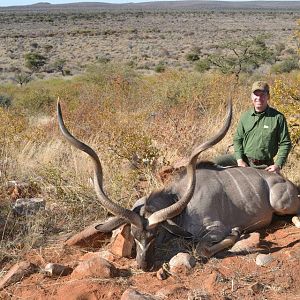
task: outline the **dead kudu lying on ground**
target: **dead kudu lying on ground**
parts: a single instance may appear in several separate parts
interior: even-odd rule
[[[115,217],[103,224],[97,225],[97,229],[104,232],[111,231],[126,223],[131,224],[131,231],[136,243],[137,261],[138,266],[144,270],[150,270],[154,264],[154,252],[158,239],[161,243],[165,237],[174,235],[199,241],[200,245],[205,243],[204,252],[206,256],[211,256],[220,251],[233,245],[242,232],[249,232],[270,225],[273,213],[300,215],[300,200],[296,186],[281,176],[273,173],[248,167],[224,168],[208,163],[197,163],[197,159],[200,153],[218,143],[226,134],[230,126],[232,115],[232,107],[231,100],[228,106],[227,117],[224,125],[215,137],[195,148],[187,161],[186,170],[175,182],[159,191],[155,191],[148,196],[140,199],[136,202],[132,210],[125,208],[110,200],[103,190],[103,177],[101,163],[95,151],[71,135],[64,125],[60,104],[57,106],[59,126],[64,136],[72,145],[88,154],[94,163],[94,185],[100,204],[114,215]],[[299,216],[293,218],[294,223],[299,226]]]

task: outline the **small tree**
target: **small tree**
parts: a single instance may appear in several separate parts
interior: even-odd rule
[[[218,51],[211,54],[207,54],[204,58],[206,66],[209,61],[210,66],[217,68],[224,74],[235,74],[237,81],[239,78],[239,76],[242,71],[249,71],[259,67],[262,64],[268,61],[272,61],[274,58],[274,52],[266,45],[265,41],[266,37],[262,35],[251,39],[247,39],[236,41],[231,41],[224,44],[218,47]]]
[[[46,64],[47,58],[44,56],[38,53],[34,52],[30,52],[30,53],[25,54],[25,65],[31,70],[35,72],[39,71],[41,67],[42,67]]]
[[[14,78],[12,79],[22,86],[28,83],[31,79],[31,74],[22,72],[18,73],[16,73]]]
[[[65,73],[65,69],[64,69],[66,62],[66,60],[64,59],[59,59],[55,61],[53,65],[53,67],[57,70],[61,72],[62,76],[63,76],[67,75]]]

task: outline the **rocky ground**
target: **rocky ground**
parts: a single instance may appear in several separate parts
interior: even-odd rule
[[[124,250],[124,240],[116,242],[120,235],[115,238],[113,242],[99,248],[99,243],[94,244],[94,248],[88,248],[76,241],[76,235],[71,242],[65,243],[65,236],[55,240],[47,247],[32,250],[10,271],[16,273],[9,278],[9,272],[2,278],[0,299],[136,299],[271,299],[300,299],[300,246],[300,231],[289,222],[289,218],[276,218],[270,227],[257,233],[253,233],[242,241],[242,247],[247,251],[234,253],[226,251],[206,261],[198,259],[195,267],[190,269],[186,267],[178,267],[164,280],[155,272],[143,272],[137,269],[134,259],[117,256]],[[62,265],[65,269],[55,276],[56,270],[49,263]],[[101,241],[109,240],[109,236],[102,236]],[[8,265],[4,268],[8,271],[12,266]],[[189,254],[194,254],[191,248]]]

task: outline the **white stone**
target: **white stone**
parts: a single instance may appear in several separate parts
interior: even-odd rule
[[[18,215],[31,215],[35,214],[38,210],[43,209],[45,209],[45,200],[42,198],[20,198],[15,201],[15,202],[12,209],[14,210],[12,211]]]
[[[179,253],[173,257],[171,259],[169,263],[170,269],[171,272],[178,267],[183,266],[189,270],[196,266],[196,261],[194,257],[187,253],[183,253],[181,252]]]
[[[73,269],[67,266],[62,265],[54,263],[48,263],[43,270],[45,274],[52,277],[53,276],[64,276],[68,275],[72,273]]]
[[[261,266],[265,266],[267,265],[273,261],[273,257],[269,254],[258,254],[256,258],[256,265]]]
[[[141,293],[131,288],[130,288],[126,290],[121,297],[121,300],[153,300],[156,299],[151,296],[144,294]]]

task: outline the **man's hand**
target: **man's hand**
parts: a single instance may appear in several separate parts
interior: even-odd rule
[[[275,173],[280,174],[280,168],[279,166],[274,164],[275,165],[271,165],[264,169],[270,172],[274,172]]]
[[[248,164],[244,161],[242,159],[238,159],[237,162],[238,166],[243,167],[248,167]]]

